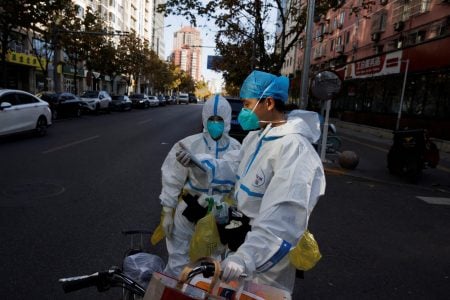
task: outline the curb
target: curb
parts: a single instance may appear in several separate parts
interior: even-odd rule
[[[373,136],[391,141],[393,140],[393,131],[387,129],[375,127],[354,123],[342,121],[338,119],[333,118],[329,120],[334,123],[337,127],[345,129],[354,131],[365,134],[369,134]],[[436,145],[441,153],[450,154],[450,141],[434,138],[430,138]]]

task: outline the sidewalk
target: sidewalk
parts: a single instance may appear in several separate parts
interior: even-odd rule
[[[333,123],[337,128],[338,136],[340,132],[345,134],[372,141],[380,144],[387,145],[392,145],[393,135],[393,131],[391,130],[347,122],[342,121],[338,119],[331,118],[329,123]],[[432,140],[437,146],[439,150],[441,162],[445,163],[450,164],[450,141],[432,138]]]
[[[338,175],[345,175],[353,177],[392,184],[405,184],[404,178],[392,175],[388,172],[386,162],[386,156],[392,144],[392,131],[341,121],[337,119],[330,119],[330,123],[335,124],[337,131],[337,135],[341,137],[343,144],[341,151],[348,150],[354,151],[359,158],[359,164],[354,170],[343,169],[338,162],[339,154],[331,154],[327,155],[327,161],[324,165],[326,173]],[[450,142],[446,141],[436,142],[434,139],[440,151],[440,160],[436,169],[424,169],[424,175],[420,181],[419,186],[429,189],[443,188],[450,193]],[[348,148],[350,142],[354,148]],[[367,151],[364,149],[373,149]]]

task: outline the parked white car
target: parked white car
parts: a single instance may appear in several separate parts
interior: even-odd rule
[[[48,103],[24,91],[7,89],[0,89],[0,136],[26,131],[34,130],[38,136],[44,136],[47,131],[47,127],[51,125],[52,116]]]
[[[105,91],[85,91],[80,97],[81,101],[83,102],[83,106],[90,111],[100,112],[102,110],[110,111],[112,100],[111,96]]]
[[[160,102],[158,98],[156,97],[158,96],[148,96],[149,100],[150,106],[159,106]]]
[[[189,95],[186,93],[179,93],[178,97],[177,98],[177,103],[180,104],[182,103],[189,104]]]

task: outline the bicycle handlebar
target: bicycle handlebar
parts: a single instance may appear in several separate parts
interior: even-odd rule
[[[63,278],[57,280],[60,282],[65,293],[69,293],[86,288],[95,286],[100,293],[108,290],[112,287],[122,287],[139,296],[144,296],[145,292],[145,289],[132,279],[124,274],[120,268],[116,267],[112,267],[108,270],[94,273],[89,275],[85,275]],[[189,273],[188,277],[189,279],[201,273],[206,279],[214,275],[214,264],[207,262],[202,262],[201,265],[195,268]],[[243,278],[247,277],[247,274],[243,274],[239,277]]]
[[[107,271],[103,272],[97,272],[90,275],[85,275],[59,279],[59,283],[60,282],[65,293],[69,293],[78,290],[93,286],[98,286],[101,277],[105,277],[108,273],[110,271]]]
[[[135,295],[142,296],[145,294],[145,289],[141,286],[135,281],[124,274],[119,268],[115,267],[111,267],[108,271],[97,272],[90,275],[86,275],[64,278],[59,279],[59,283],[60,282],[65,293],[68,293],[89,287],[96,286],[99,292],[103,292],[108,290],[112,287],[122,287],[134,293]]]

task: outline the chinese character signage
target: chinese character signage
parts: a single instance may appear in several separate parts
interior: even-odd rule
[[[345,79],[351,79],[373,77],[386,75],[391,74],[400,73],[400,62],[402,58],[402,51],[396,51],[396,52],[385,54],[378,56],[369,58],[346,65],[345,75]]]

